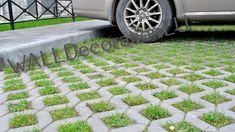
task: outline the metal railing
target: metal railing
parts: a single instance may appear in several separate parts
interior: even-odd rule
[[[48,5],[46,5],[41,2],[41,0],[32,0],[32,3],[31,3],[24,7],[23,6],[18,4],[13,0],[6,0],[1,4],[0,2],[0,9],[3,9],[3,7],[7,7],[7,15],[5,15],[2,13],[0,13],[0,19],[1,17],[4,21],[4,24],[9,23],[13,31],[15,28],[14,24],[17,22],[22,21],[28,21],[26,20],[19,20],[20,17],[24,14],[26,14],[32,18],[31,20],[36,20],[43,19],[41,18],[45,15],[50,15],[50,17],[58,18],[59,17],[72,17],[72,20],[75,21],[75,16],[73,11],[72,0],[46,0],[52,2]],[[20,10],[17,14],[13,12],[15,8],[20,9]],[[41,7],[40,9],[39,11],[39,7]],[[66,12],[66,15],[62,15],[65,14]],[[63,4],[65,3],[66,1],[66,4]]]

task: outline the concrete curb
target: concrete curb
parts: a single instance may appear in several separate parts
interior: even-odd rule
[[[98,37],[105,37],[115,30],[117,31],[117,28],[108,24],[109,23],[105,24],[104,23],[103,21],[99,26],[99,24],[93,28],[87,29],[81,29],[81,32],[78,31],[73,33],[66,33],[62,35],[58,35],[53,37],[48,37],[47,39],[37,40],[33,42],[29,42],[22,44],[17,44],[13,46],[5,48],[2,48],[0,52],[0,67],[2,67],[8,65],[7,59],[11,60],[13,62],[11,63],[21,62],[23,61],[23,57],[24,55],[29,56],[30,52],[37,56],[41,55],[40,54],[40,51],[47,52],[47,51],[51,51],[52,48],[62,48],[66,44],[76,44],[80,42],[82,42],[86,40]],[[90,20],[92,21],[88,21],[88,23],[95,22],[101,22],[97,20]],[[80,22],[84,24],[86,22]],[[27,29],[24,31],[27,32]],[[14,34],[14,30],[12,33]],[[28,29],[31,30],[33,29]],[[1,48],[1,43],[0,46]]]

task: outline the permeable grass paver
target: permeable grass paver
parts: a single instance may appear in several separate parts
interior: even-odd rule
[[[41,79],[43,80],[37,80],[36,79],[35,84],[37,87],[50,86],[48,85],[53,85],[53,81],[52,83],[51,81],[46,79]]]
[[[115,106],[112,104],[108,102],[103,101],[96,103],[88,104],[88,106],[92,111],[96,113],[99,112],[103,112],[113,110],[115,109]]]
[[[87,122],[83,121],[77,121],[79,122],[71,123],[67,123],[59,126],[58,131],[61,132],[91,132],[93,131],[92,128]]]
[[[91,75],[87,76],[91,79],[95,79],[102,78],[105,76],[101,74],[96,74],[98,75]]]
[[[159,70],[169,68],[169,66],[162,64],[161,65],[157,65],[153,67],[157,69]]]
[[[20,102],[16,104],[10,103],[8,106],[9,111],[12,112],[18,112],[31,109],[32,108],[31,103],[25,100],[24,100],[20,101]]]
[[[137,84],[136,87],[142,90],[150,90],[158,88],[157,86],[151,83],[139,83],[141,84]]]
[[[47,87],[43,87],[39,90],[39,94],[43,95],[47,95],[59,93],[60,91],[57,87],[53,86],[45,86]]]
[[[137,77],[133,77],[135,76],[131,77],[126,77],[122,79],[128,83],[136,82],[141,81],[141,79]]]
[[[76,65],[72,66],[76,69],[80,69],[78,70],[83,69],[90,69],[89,66],[88,66],[84,64],[78,64],[80,65]]]
[[[186,72],[178,68],[174,68],[176,69],[169,70],[169,74],[170,73],[174,75],[185,73]]]
[[[158,72],[152,72],[146,75],[146,76],[150,78],[151,79],[158,79],[166,77],[165,76],[165,75]]]
[[[235,89],[230,90],[224,91],[232,95],[235,95]]]
[[[197,103],[192,101],[193,100],[187,99],[185,100],[184,100],[181,102],[173,104],[173,106],[184,112],[188,112],[202,108],[202,106],[201,105]]]
[[[127,68],[139,66],[136,64],[130,63],[126,63],[122,65]]]
[[[177,97],[177,94],[173,91],[160,91],[162,92],[158,92],[154,94],[153,95],[161,100],[165,100],[175,98]]]
[[[32,79],[30,80],[36,81],[34,80],[39,80],[49,78],[48,75],[44,73],[45,74],[34,75],[30,77]]]
[[[70,101],[66,98],[68,97],[63,96],[55,95],[57,96],[50,97],[46,97],[43,101],[45,105],[50,106],[62,104],[68,103]]]
[[[106,66],[102,68],[102,69],[106,71],[117,70],[118,68],[114,66]]]
[[[115,80],[114,80],[111,78],[107,79],[104,79],[97,81],[97,85],[98,84],[103,87],[108,86],[115,85],[116,84]]]
[[[137,68],[133,69],[133,70],[139,73],[141,73],[151,71],[149,69],[145,68]]]
[[[60,77],[63,77],[75,75],[73,73],[67,70],[63,70],[65,71],[60,71],[56,74]]]
[[[17,79],[14,79],[8,80],[4,82],[4,90],[5,92],[12,91],[21,90],[26,88],[26,86],[21,79],[15,78]]]
[[[204,77],[200,75],[193,73],[191,73],[183,77],[186,78],[184,79],[194,82],[192,81],[202,80]]]
[[[164,109],[157,105],[153,105],[151,106],[150,106],[145,109],[141,112],[145,117],[152,121],[152,120],[156,120],[164,118],[169,117],[171,116],[170,112],[168,110]]]
[[[77,97],[82,101],[94,99],[103,97],[96,91],[90,91],[92,92],[80,93],[82,94],[77,94]]]
[[[102,119],[105,124],[110,128],[118,128],[127,126],[135,124],[135,121],[129,118],[126,114],[122,113],[117,113],[119,114],[113,114],[115,115],[108,116]]]
[[[165,80],[161,80],[161,83],[165,84],[169,86],[173,86],[181,84],[181,82],[175,79],[167,79]]]
[[[143,96],[139,95],[135,96],[130,95],[126,97],[121,100],[127,104],[127,105],[132,106],[139,105],[143,104],[148,103],[148,99],[147,101]]]
[[[69,85],[69,87],[72,91],[81,90],[89,88],[89,84],[88,86],[87,82],[81,82],[77,83],[73,83]]]
[[[221,127],[231,124],[233,120],[231,117],[227,116],[222,113],[218,112],[211,112],[203,114],[200,118],[201,119],[206,122],[216,127]]]
[[[209,75],[212,76],[216,76],[223,75],[223,73],[217,70],[213,69],[210,70],[204,73]]]
[[[93,73],[97,71],[91,68],[83,68],[85,69],[80,69],[80,72],[83,74]]]
[[[202,130],[194,126],[192,123],[184,121],[183,121],[176,123],[168,122],[164,125],[162,126],[169,132],[202,132]]]
[[[184,68],[191,70],[192,71],[196,71],[203,70],[205,68],[201,65],[190,65],[192,66],[188,66]]]
[[[227,86],[227,84],[226,84],[221,81],[216,80],[212,80],[207,82],[201,83],[204,85],[215,89]]]
[[[235,106],[231,108],[231,111],[235,112]]]
[[[37,124],[38,121],[36,115],[27,114],[23,114],[21,115],[17,115],[10,119],[10,121],[9,125],[11,128],[15,128],[27,126],[33,125]]]
[[[130,93],[130,91],[124,87],[120,86],[115,86],[113,87],[108,90],[111,94],[116,95],[118,95]]]
[[[205,90],[196,85],[184,85],[182,86],[181,86],[179,90],[180,90],[185,93],[190,94],[192,94],[204,91]]]
[[[115,76],[125,76],[130,74],[124,70],[115,70],[117,71],[113,71],[112,74]]]
[[[232,75],[227,77],[226,76],[225,80],[230,82],[235,83],[235,74]]]
[[[220,94],[216,92],[214,93],[213,93],[203,96],[202,99],[203,99],[214,104],[219,104],[230,101],[231,99],[226,98],[225,96]]]
[[[63,82],[72,83],[81,81],[81,78],[73,76],[65,76],[67,77],[63,77],[62,80]]]
[[[59,120],[63,119],[70,118],[77,116],[78,116],[78,112],[74,109],[76,108],[66,107],[65,108],[55,109],[57,110],[50,111],[50,114],[53,120]]]
[[[9,94],[7,98],[9,100],[14,100],[28,98],[29,97],[29,93],[27,92],[21,92],[19,93]]]
[[[231,67],[230,65],[230,67],[226,67],[224,70],[228,72],[234,73],[235,71],[235,67]]]
[[[6,74],[4,77],[5,80],[13,79],[21,77],[20,76],[20,74],[15,73],[13,74]]]

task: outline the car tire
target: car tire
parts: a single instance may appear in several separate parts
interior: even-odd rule
[[[117,8],[116,14],[116,18],[117,24],[120,30],[125,37],[133,42],[143,42],[148,43],[155,42],[165,36],[165,35],[170,29],[172,25],[173,19],[172,7],[171,6],[168,0],[120,0],[120,1]],[[155,6],[154,8],[152,7]]]

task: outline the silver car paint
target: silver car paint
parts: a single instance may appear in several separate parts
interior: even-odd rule
[[[172,0],[175,6],[176,10],[176,16],[179,21],[183,21],[186,15],[189,21],[235,21],[235,0]],[[115,4],[117,0],[73,0],[73,4],[75,12],[77,15],[82,16],[93,18],[108,20],[111,22],[115,21],[114,20],[114,12]]]

